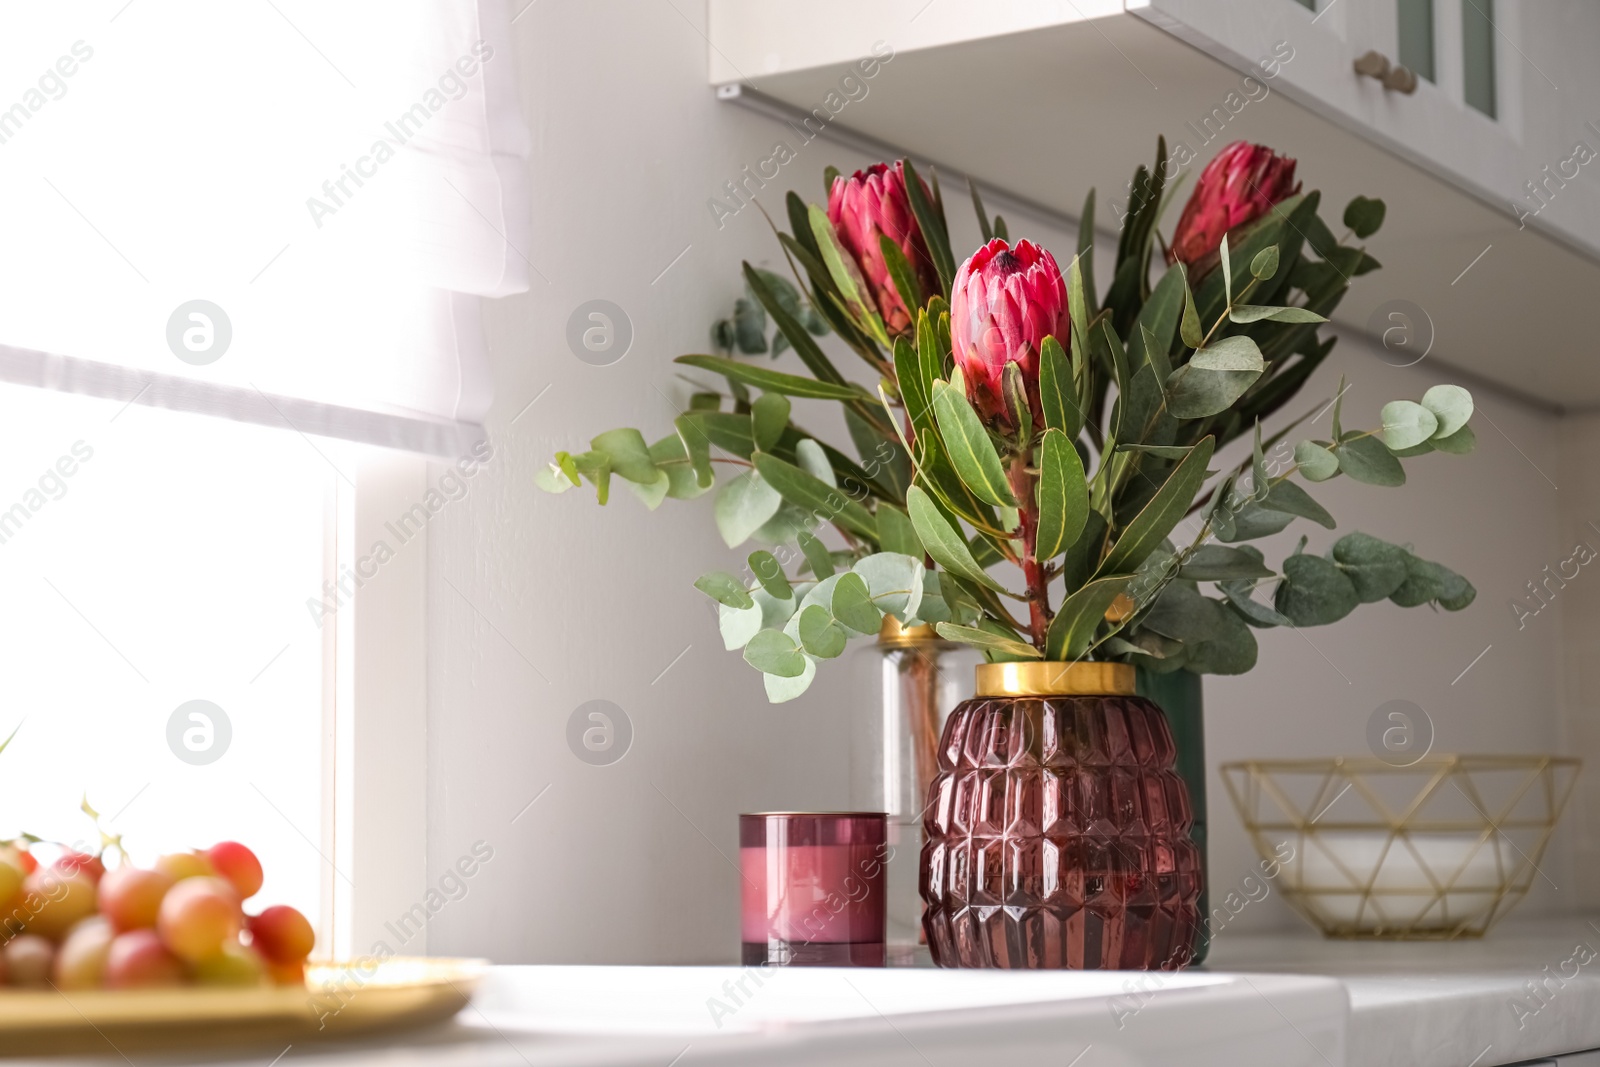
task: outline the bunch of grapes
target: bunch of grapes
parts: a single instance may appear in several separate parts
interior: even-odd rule
[[[100,857],[70,850],[45,867],[25,847],[0,846],[0,986],[55,988],[62,990],[146,988],[192,984],[242,987],[303,984],[305,962],[315,944],[309,921],[295,908],[277,905],[248,916],[242,904],[262,887],[263,869],[250,848],[236,842],[222,842],[207,850],[164,855],[149,869],[126,863],[107,871]]]

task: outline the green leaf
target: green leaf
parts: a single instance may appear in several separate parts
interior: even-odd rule
[[[884,551],[867,556],[854,564],[851,571],[865,581],[872,603],[878,611],[892,614],[902,620],[919,614],[926,586],[926,570],[919,555],[915,557],[890,551]],[[879,620],[873,622],[875,630]]]
[[[1039,475],[1036,491],[1038,511],[1036,546],[1036,559],[1049,560],[1063,552],[1081,533],[1089,511],[1089,493],[1081,458],[1071,441],[1060,430],[1050,429],[1045,432],[1039,447]]]
[[[1042,414],[1046,427],[1060,431],[1070,439],[1076,438],[1082,428],[1082,413],[1077,401],[1070,360],[1058,340],[1048,335],[1041,344],[1040,359],[1040,391]]]
[[[1344,472],[1357,481],[1367,484],[1390,487],[1402,485],[1406,479],[1403,466],[1383,442],[1374,436],[1351,433],[1333,447]]]
[[[1193,446],[1130,444],[1118,444],[1115,450],[1119,452],[1135,452],[1149,454],[1159,458],[1180,460],[1187,456]]]
[[[1040,659],[1043,655],[1032,646],[1012,637],[1003,636],[986,630],[944,622],[936,624],[937,632],[946,639],[986,650],[992,650],[1023,659]]]
[[[768,273],[745,263],[743,268],[747,284],[752,292],[772,317],[780,332],[795,349],[796,354],[816,379],[841,385],[845,380],[809,334],[818,330],[810,330],[789,311],[767,281]],[[813,308],[811,317],[820,325],[824,325]]]
[[[1186,513],[1206,475],[1206,467],[1215,445],[1215,438],[1208,436],[1195,445],[1191,452],[1175,467],[1150,501],[1127,526],[1096,571],[1098,577],[1132,572],[1168,535]]]
[[[1383,200],[1358,196],[1349,202],[1343,216],[1344,224],[1360,239],[1367,238],[1381,227],[1386,213],[1386,206]]]
[[[766,674],[775,675],[782,678],[797,678],[805,672],[807,661],[793,639],[781,630],[765,629],[757,633],[744,647],[743,657],[747,663]]]
[[[577,486],[569,479],[557,463],[549,463],[535,471],[534,480],[536,486],[546,492],[557,494],[563,493]]]
[[[926,551],[940,566],[954,573],[998,592],[1005,592],[1004,587],[979,566],[973,558],[965,539],[949,523],[928,494],[919,486],[913,486],[908,492],[907,500],[909,516]]]
[[[631,492],[644,503],[648,510],[654,511],[667,496],[671,486],[671,479],[666,471],[658,470],[654,481],[647,484],[641,484],[630,481],[624,483]]]
[[[1070,545],[1061,561],[1061,575],[1065,590],[1070,594],[1087,583],[1099,562],[1106,535],[1107,523],[1105,518],[1100,512],[1091,510],[1087,516],[1083,531]]]
[[[1067,280],[1067,289],[1070,326],[1074,351],[1086,357],[1090,351],[1088,340],[1089,317],[1083,289],[1082,271],[1079,257],[1075,256],[1069,264]]]
[[[725,483],[718,492],[714,507],[714,516],[717,527],[729,548],[742,544],[775,514],[782,502],[781,494],[756,471],[747,471]]]
[[[1294,457],[1300,473],[1308,480],[1314,482],[1326,481],[1339,473],[1339,462],[1335,454],[1316,442],[1309,440],[1302,440],[1295,446]]]
[[[689,411],[720,411],[722,395],[712,392],[699,392],[691,395],[688,408]]]
[[[824,264],[845,304],[845,310],[852,320],[882,344],[888,347],[889,339],[876,309],[869,297],[866,285],[853,258],[844,250],[824,209],[816,205],[809,205],[810,228]]]
[[[1461,387],[1448,384],[1440,384],[1427,389],[1420,403],[1437,418],[1436,438],[1450,437],[1466,426],[1474,410],[1474,403],[1469,391]]]
[[[1016,424],[1016,439],[1024,442],[1032,440],[1033,434],[1032,411],[1023,378],[1021,363],[1008,362],[1002,374],[1002,392],[1007,408]]]
[[[969,177],[968,181],[973,207],[978,220],[983,243],[986,244],[993,239],[994,233],[980,196],[976,183]]]
[[[879,534],[879,546],[885,552],[896,553],[920,558],[924,553],[914,527],[906,513],[893,505],[880,502],[875,511]]]
[[[790,417],[791,407],[790,401],[780,393],[766,392],[754,401],[751,412],[753,438],[759,450],[766,451],[772,449],[781,439]]]
[[[1410,554],[1403,548],[1359,532],[1353,532],[1335,542],[1331,550],[1332,557],[1350,579],[1361,603],[1373,603],[1386,599],[1396,592],[1407,579]]]
[[[1337,526],[1333,517],[1302,488],[1290,481],[1283,481],[1274,485],[1259,504],[1266,509],[1309,519],[1331,530]]]
[[[880,249],[892,283],[909,313],[913,315],[922,307],[925,299],[917,280],[914,270],[897,242],[887,234],[880,231],[879,236]]]
[[[1227,304],[1230,308],[1233,304],[1232,287],[1232,270],[1230,260],[1230,251],[1228,235],[1224,233],[1219,246],[1219,251],[1221,270],[1221,277]]]
[[[1230,548],[1220,545],[1205,544],[1190,554],[1183,563],[1178,575],[1180,579],[1194,581],[1216,581],[1270,577],[1274,574],[1261,560],[1259,552]]]
[[[605,453],[609,458],[611,472],[629,481],[644,484],[655,483],[657,471],[649,453],[649,449],[640,431],[632,428],[619,428],[602,433],[592,439],[591,446],[594,450]]]
[[[1181,419],[1196,419],[1218,414],[1227,410],[1260,378],[1260,372],[1240,371],[1213,371],[1186,364],[1173,371],[1166,384],[1167,411],[1174,417]]]
[[[1333,401],[1331,420],[1332,424],[1332,432],[1334,443],[1342,440],[1344,436],[1341,423],[1342,399],[1345,392],[1344,376],[1341,375],[1338,390]]]
[[[1092,310],[1096,307],[1097,293],[1093,270],[1095,204],[1096,194],[1092,187],[1086,196],[1079,220],[1076,254],[1081,264],[1084,295],[1087,306]]]
[[[804,438],[796,442],[795,447],[796,458],[801,469],[826,485],[830,488],[838,488],[832,465],[827,454],[818,442],[810,438]]]
[[[844,652],[849,636],[825,607],[813,604],[807,607],[800,613],[798,627],[801,643],[807,653],[820,658],[833,658]]]
[[[801,469],[766,453],[755,453],[753,460],[759,473],[782,498],[811,511],[820,521],[831,522],[873,540],[877,537],[876,524],[870,511],[832,486]]]
[[[711,355],[692,354],[676,357],[675,362],[707,370],[761,389],[765,392],[777,393],[797,397],[851,401],[862,400],[866,395],[855,387],[807,378],[776,371],[760,365]]]
[[[1477,592],[1466,579],[1440,564],[1424,560],[1407,553],[1407,578],[1391,596],[1392,602],[1403,607],[1413,607],[1435,601],[1447,610],[1462,610],[1474,600]]]
[[[690,499],[708,490],[715,480],[710,457],[711,440],[691,416],[680,416],[674,420],[677,437],[664,439],[651,448],[653,460],[660,464],[680,457],[688,460],[690,477],[683,476],[681,467],[675,464],[668,467],[669,476],[673,480],[668,492],[676,498]],[[676,448],[667,443],[675,440]]]
[[[953,282],[956,266],[950,248],[947,229],[941,212],[930,202],[922,183],[909,159],[902,160],[906,188],[912,211],[927,244],[944,293],[949,293]]]
[[[778,599],[790,599],[793,595],[793,590],[779,562],[769,551],[757,550],[749,555],[748,562],[752,572],[758,581],[768,594]]]
[[[1279,585],[1275,598],[1276,610],[1291,620],[1295,626],[1325,625],[1340,620],[1349,614],[1361,602],[1352,580],[1334,563],[1320,557],[1301,554],[1289,557],[1283,564],[1284,581]]]
[[[715,571],[703,575],[694,582],[695,587],[720,603],[732,608],[745,609],[753,607],[755,603],[742,583],[735,577],[725,572]]]
[[[830,577],[835,573],[831,555],[825,546],[814,536],[808,533],[800,533],[797,538],[797,543],[810,565],[814,575],[819,581]]]
[[[1385,404],[1381,412],[1383,441],[1391,451],[1399,451],[1412,448],[1424,443],[1434,436],[1439,427],[1439,422],[1433,412],[1423,405],[1408,400],[1396,400]]]
[[[1272,535],[1286,528],[1293,520],[1294,516],[1289,512],[1271,510],[1251,500],[1231,509],[1225,507],[1213,519],[1217,539],[1228,544]]]
[[[852,571],[841,575],[834,588],[831,603],[832,614],[844,625],[862,634],[874,634],[878,632],[883,613],[874,603],[867,583],[861,575]],[[920,584],[920,572],[915,576]]]
[[[980,500],[993,505],[1016,506],[1017,502],[1012,494],[998,455],[979,417],[964,394],[945,381],[940,380],[933,382],[933,401],[939,429],[947,451],[960,479]]]
[[[1250,269],[1252,276],[1261,280],[1271,279],[1276,273],[1279,265],[1279,249],[1277,245],[1271,245],[1257,253],[1251,262]]]
[[[760,304],[740,296],[736,301],[732,321],[735,343],[739,351],[745,354],[755,354],[767,352],[768,347],[766,336],[767,318],[764,310]]]
[[[770,704],[779,704],[797,698],[807,690],[816,676],[816,661],[808,657],[803,657],[803,669],[801,675],[791,678],[769,673],[763,673],[764,687]]]
[[[1225,675],[1243,674],[1253,669],[1257,662],[1260,647],[1241,615],[1226,604],[1208,599],[1207,603],[1214,605],[1213,627],[1207,639],[1186,646],[1188,654],[1184,667],[1191,672]]]
[[[1194,368],[1213,371],[1248,372],[1258,374],[1266,368],[1258,345],[1246,335],[1233,335],[1218,339],[1210,345],[1195,352],[1188,365]]]
[[[1475,433],[1470,425],[1464,425],[1453,434],[1446,436],[1436,436],[1430,443],[1436,450],[1451,454],[1468,454],[1474,450],[1476,443]]]
[[[1174,267],[1164,274],[1139,312],[1135,328],[1130,336],[1131,353],[1135,366],[1147,363],[1155,370],[1158,384],[1164,385],[1171,372],[1169,354],[1186,299],[1187,285],[1185,274],[1181,267]]]
[[[1046,657],[1051,660],[1072,661],[1080,659],[1093,643],[1095,634],[1107,610],[1132,579],[1132,574],[1104,576],[1090,582],[1066,598],[1051,624],[1046,638]]]
[[[1229,311],[1229,320],[1237,324],[1247,324],[1265,320],[1289,323],[1319,323],[1328,321],[1325,317],[1303,307],[1291,306],[1236,305]]]

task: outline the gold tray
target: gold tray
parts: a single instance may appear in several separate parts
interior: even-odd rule
[[[395,957],[390,959],[309,965],[305,987],[268,987],[249,989],[190,987],[145,990],[65,992],[0,988],[0,1056],[99,1051],[109,1054],[127,1049],[190,1048],[200,1045],[291,1043],[408,1028],[447,1020],[466,1006],[488,967],[485,960]]]

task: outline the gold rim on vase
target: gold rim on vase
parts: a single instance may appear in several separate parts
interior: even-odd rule
[[[1077,696],[1098,695],[1133,695],[1136,691],[1136,671],[1130,664],[1106,662],[1030,662],[982,663],[976,667],[975,695],[979,697]]]

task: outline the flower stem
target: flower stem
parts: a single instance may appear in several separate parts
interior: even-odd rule
[[[1026,453],[1019,453],[1012,459],[1008,474],[1011,490],[1018,503],[1019,531],[1024,548],[1021,562],[1027,587],[1030,636],[1035,647],[1043,651],[1051,619],[1048,597],[1048,580],[1045,563],[1036,558],[1036,545],[1038,514],[1035,493],[1036,474],[1029,472]]]

